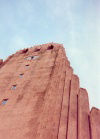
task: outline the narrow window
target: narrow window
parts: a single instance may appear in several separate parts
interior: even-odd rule
[[[34,56],[31,56],[31,60],[34,59]]]
[[[34,60],[38,58],[40,56],[30,56],[24,59],[28,60]]]
[[[8,99],[3,99],[1,104],[4,105],[7,103]]]
[[[22,73],[18,75],[20,76],[18,77],[22,78],[24,74]]]
[[[50,50],[54,48],[54,46],[52,45],[48,47],[47,50]]]
[[[41,49],[37,48],[33,51],[36,52],[41,51],[39,50]]]
[[[27,57],[24,59],[28,60],[31,60],[31,56]]]
[[[40,57],[38,56],[32,56],[33,61],[34,60]]]
[[[14,90],[16,89],[16,85],[13,85],[11,89]]]
[[[26,64],[28,65],[26,65],[24,66],[29,67],[29,64]]]
[[[22,50],[22,54],[25,53],[29,52],[28,51],[28,47],[27,49]]]

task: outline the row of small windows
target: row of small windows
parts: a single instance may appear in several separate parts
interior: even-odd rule
[[[40,57],[38,56],[31,56],[27,57],[24,59],[29,60],[34,60]],[[48,47],[47,50],[53,49],[54,46],[52,45]],[[35,52],[39,51],[41,49],[36,49]]]
[[[11,89],[11,90],[15,90],[17,86],[16,84],[12,86]],[[20,76],[18,77],[22,78],[24,75],[24,73],[22,73],[18,75]],[[30,65],[25,65],[28,66]]]
[[[50,50],[54,48],[54,47],[55,46],[51,45],[49,46],[48,46],[47,50]],[[37,48],[33,51],[36,52],[40,51],[41,48]]]
[[[29,60],[34,60],[40,57],[38,56],[30,56],[24,59]],[[54,46],[52,45],[48,47],[47,50],[53,49]],[[37,48],[35,51],[36,52],[41,50]]]
[[[55,46],[52,45],[48,46],[47,50],[53,49],[54,47]],[[40,49],[38,48],[37,48],[33,51],[36,52],[40,51],[41,47]]]
[[[7,97],[7,99],[3,99],[1,103],[1,105],[5,105],[7,103],[8,99]],[[16,90],[17,85],[15,84],[16,85],[12,85],[11,90]],[[18,75],[20,76],[18,77],[22,78],[24,75],[24,73],[22,73]],[[30,65],[28,64],[24,66],[28,67]]]
[[[47,50],[50,50],[54,48],[54,47],[55,46],[51,45],[49,46],[48,46]],[[28,52],[28,48],[23,50],[22,49],[22,53],[27,53]],[[37,48],[33,51],[35,52],[39,52],[41,49],[42,48]]]
[[[40,57],[38,56],[30,56],[24,59],[29,60],[34,60]],[[3,99],[1,103],[3,105],[5,105],[7,103],[8,99],[8,98],[4,99]],[[17,86],[18,85],[12,85],[11,90],[15,90]],[[54,48],[54,46],[52,45],[48,47],[47,50],[50,50]],[[18,75],[20,76],[18,77],[22,78],[24,74],[25,73],[22,73]],[[23,50],[23,53],[26,53],[28,51],[28,47],[27,49]],[[37,48],[33,51],[36,52],[40,51],[41,50]],[[27,67],[30,65],[28,64],[24,65]]]
[[[8,99],[7,97],[7,99],[3,99],[1,103],[1,105],[5,105],[7,103]],[[16,84],[14,85],[12,85],[11,90],[15,90],[17,86]],[[20,75],[19,73],[19,77],[22,78],[24,74],[25,73],[21,73]]]

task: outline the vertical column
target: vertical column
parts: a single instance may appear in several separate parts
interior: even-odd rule
[[[66,72],[65,59],[66,61],[64,54],[63,56],[63,52],[62,49],[59,49],[58,55],[56,59],[54,67],[48,87],[45,93],[44,103],[43,105],[43,109],[41,114],[39,118],[39,124],[38,129],[36,134],[35,139],[57,139],[58,135],[59,124],[60,118],[61,108],[63,93],[64,84],[65,80],[65,70]]]
[[[79,89],[79,80],[77,76],[75,75],[73,75],[72,78],[71,83],[70,98],[69,111],[68,126],[67,139],[77,139],[77,97]]]
[[[58,139],[66,139],[67,124],[68,117],[67,119],[68,115],[68,108],[69,96],[70,86],[70,82],[72,74],[72,68],[71,67],[67,67],[66,70],[66,76],[65,81],[64,92],[63,97],[62,108],[60,122],[59,130]]]
[[[92,108],[91,112],[90,113],[90,118],[91,132],[91,138],[94,139],[100,139],[100,110],[96,108]]]
[[[89,104],[88,95],[86,90],[81,88],[79,91],[78,98],[78,139],[90,139],[89,124]]]

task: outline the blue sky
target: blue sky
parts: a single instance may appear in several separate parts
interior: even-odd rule
[[[90,102],[91,106],[94,106],[100,108],[100,53],[100,1],[98,0],[8,0],[0,0],[0,58],[4,59],[11,54],[22,48],[29,47],[33,45],[46,43],[51,42],[63,43],[66,50],[66,53],[70,61],[75,73],[79,76],[80,80],[80,85],[88,90]]]

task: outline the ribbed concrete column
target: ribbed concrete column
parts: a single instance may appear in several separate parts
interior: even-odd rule
[[[68,127],[67,139],[77,139],[77,96],[79,89],[79,80],[77,76],[75,75],[73,75],[71,82],[70,98],[69,111]]]
[[[90,113],[90,118],[91,132],[91,138],[94,139],[100,139],[100,110],[96,108],[92,108],[91,112]]]
[[[88,95],[86,90],[81,88],[79,91],[78,98],[78,139],[90,139],[89,123],[89,104]]]
[[[60,122],[59,130],[58,139],[66,139],[67,124],[68,116],[68,111],[69,97],[70,86],[70,82],[72,74],[72,68],[71,67],[67,67],[66,70],[66,76],[64,90],[63,98],[62,107],[61,115]]]

